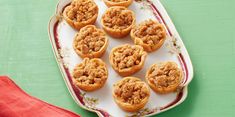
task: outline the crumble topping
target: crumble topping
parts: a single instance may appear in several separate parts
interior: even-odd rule
[[[122,7],[110,7],[103,16],[102,19],[103,17],[104,24],[105,26],[113,29],[118,29],[120,30],[125,29],[132,25],[133,19],[134,21],[133,15],[134,15],[132,11],[127,9],[128,8]]]
[[[144,53],[144,51],[142,47],[137,45],[132,45],[134,46],[128,45],[125,45],[121,46],[115,50],[114,49],[113,56],[113,62],[115,66],[121,70],[122,69],[128,68],[136,65],[139,65],[140,61],[141,63],[141,58]]]
[[[162,24],[157,23],[157,22],[150,19],[148,20],[147,20],[141,23],[140,24],[133,28],[133,32],[135,36],[141,39],[144,43],[149,45],[152,46],[153,46],[159,43],[159,41],[165,38],[166,36],[165,30]]]
[[[67,14],[68,18],[76,22],[81,22],[86,21],[91,18],[96,14],[98,13],[98,8],[94,1],[92,0],[73,0],[71,4],[71,5],[68,6],[69,9],[66,14]]]
[[[98,29],[94,26],[93,25],[90,25],[83,27],[75,38],[75,47],[84,54],[92,53],[94,52],[98,52],[104,45],[107,40],[106,39],[105,33],[100,29]]]
[[[75,68],[74,71],[73,76],[77,82],[81,82],[80,83],[89,85],[92,84],[102,84],[106,81],[108,73],[104,62],[100,59],[97,58],[93,59],[85,58],[82,63],[78,64]]]
[[[149,92],[145,84],[143,83],[145,82],[139,81],[141,80],[128,78],[126,79],[121,81],[121,82],[115,85],[117,86],[114,90],[115,95],[123,102],[125,102],[133,105],[134,104],[139,104],[143,99],[149,95]]]
[[[172,62],[166,62],[159,66],[155,65],[151,68],[150,73],[148,77],[150,82],[157,86],[158,87],[171,87],[169,86],[180,84],[181,80],[181,71],[178,67],[176,63]]]

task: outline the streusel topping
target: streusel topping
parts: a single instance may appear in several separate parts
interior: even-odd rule
[[[155,65],[152,67],[151,68],[150,73],[148,77],[150,82],[154,84],[158,87],[170,87],[171,85],[180,84],[181,80],[182,80],[181,75],[182,77],[181,71],[178,67],[176,63],[172,62],[166,62],[159,66]]]
[[[91,18],[96,14],[98,13],[98,8],[94,1],[92,0],[73,0],[70,6],[69,7],[70,9],[68,10],[66,14],[67,14],[68,18],[72,20],[77,22],[81,22],[86,21]]]
[[[133,19],[134,21],[133,15],[134,15],[132,11],[127,9],[128,8],[122,7],[113,7],[109,8],[103,16],[104,25],[107,27],[114,29],[118,29],[120,30],[125,29],[132,25]]]
[[[102,84],[106,81],[108,73],[104,61],[103,63],[100,59],[94,58],[96,59],[91,59],[85,58],[82,63],[78,64],[75,68],[74,71],[73,76],[77,82],[81,82],[80,83],[89,85],[96,84]]]
[[[166,36],[164,26],[163,28],[162,24],[157,23],[157,22],[150,19],[148,20],[147,20],[141,23],[135,27],[134,26],[133,32],[135,36],[141,39],[144,43],[149,45],[152,46],[158,44],[160,40],[164,39]]]
[[[121,82],[117,84],[116,84],[117,86],[114,90],[115,95],[123,102],[125,102],[133,105],[134,104],[138,104],[145,98],[149,95],[148,89],[146,85],[141,81],[137,79],[126,79]]]
[[[122,46],[121,46],[115,50],[114,49],[113,58],[113,62],[116,67],[120,70],[131,67],[137,65],[141,62],[141,58],[144,54],[145,53],[142,47],[137,45],[133,45],[133,46],[127,44]]]
[[[79,34],[76,35],[74,43],[75,43],[75,47],[84,54],[86,54],[99,51],[104,45],[107,40],[106,39],[105,33],[100,29],[98,29],[94,26],[93,25],[89,25],[84,27],[80,30]]]

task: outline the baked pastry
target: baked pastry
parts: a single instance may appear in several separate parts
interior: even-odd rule
[[[130,45],[127,44],[123,45],[116,47],[112,49],[109,57],[110,63],[115,71],[122,76],[126,76],[134,74],[134,73],[139,71],[144,65],[144,64],[147,54],[141,46],[137,45]]]
[[[175,62],[165,62],[158,65],[157,64],[153,64],[149,70],[147,71],[146,76],[146,80],[149,85],[156,93],[160,93],[163,94],[172,92],[177,90],[179,87],[182,81],[183,77],[182,78],[183,74],[182,71]]]
[[[63,14],[64,19],[65,19],[70,26],[78,30],[79,30],[83,27],[90,24],[94,24],[98,16],[98,7],[93,0],[73,0],[71,4],[64,9]]]
[[[132,0],[103,0],[105,4],[109,7],[114,6],[122,6],[127,7],[134,1]]]
[[[138,25],[134,27],[131,31],[131,37],[136,45],[138,45],[142,46],[145,50],[146,51],[151,52],[156,50],[160,48],[163,44],[166,38],[166,32],[163,25],[157,22],[158,21],[154,21],[150,19],[142,22]]]
[[[93,91],[99,89],[104,86],[105,83],[108,77],[108,71],[106,65],[101,59],[97,58],[89,59],[90,58],[85,58],[82,63],[78,64],[74,69],[72,75],[74,85],[85,91]]]
[[[113,93],[114,94],[112,94],[115,101],[120,108],[126,111],[131,112],[137,111],[144,107],[146,103],[147,103],[150,96],[150,92],[149,88],[146,83],[142,81],[138,78],[132,77],[126,77],[114,84]]]
[[[110,36],[114,37],[119,38],[127,36],[130,32],[130,31],[135,23],[135,19],[134,12],[124,7],[118,6],[115,6],[108,8],[102,17],[101,22],[101,24],[105,32],[107,32]]]
[[[88,25],[84,27],[79,31],[80,32],[76,34],[73,44],[74,49],[77,54],[83,58],[87,57],[90,58],[97,58],[102,56],[105,52],[107,48],[108,44],[108,38],[106,36],[105,32],[102,30],[97,28],[93,25]]]

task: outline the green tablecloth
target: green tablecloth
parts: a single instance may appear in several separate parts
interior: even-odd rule
[[[213,116],[214,117],[235,117],[235,28],[235,0],[161,0],[177,28],[187,48],[193,63],[195,71],[195,76],[189,87],[189,94],[187,99],[182,104],[175,108],[159,115],[159,117],[196,117],[200,116],[207,117]],[[54,12],[57,0],[0,0],[0,75],[8,75],[27,92],[32,95],[45,101],[72,111],[84,116],[97,116],[90,112],[84,110],[77,106],[71,97],[65,85],[55,60],[47,34],[47,26],[50,18]]]

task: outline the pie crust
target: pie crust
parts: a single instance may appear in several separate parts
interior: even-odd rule
[[[101,59],[97,58],[89,59],[90,58],[85,58],[82,63],[78,64],[74,69],[72,74],[73,76],[73,83],[79,88],[85,91],[93,91],[99,89],[103,87],[108,77],[108,71],[106,65]]]
[[[138,45],[142,46],[145,50],[145,51],[150,52],[154,51],[160,48],[163,44],[166,38],[166,32],[164,26],[156,21],[154,21],[150,19],[149,19],[142,22],[136,26],[132,29],[130,34],[132,39],[136,45]]]
[[[175,62],[165,62],[163,63],[158,64],[160,65],[155,64],[154,63],[148,71],[147,70],[146,76],[146,80],[150,87],[157,93],[163,94],[172,92],[176,91],[179,87],[183,79],[183,73],[182,71]]]
[[[94,24],[98,16],[98,7],[94,1],[92,0],[73,0],[70,5],[65,8],[63,12],[63,17],[67,22],[70,26],[78,30],[79,30],[83,27],[90,24]]]
[[[98,58],[102,56],[105,52],[107,48],[108,44],[108,38],[106,36],[105,32],[101,29],[96,28],[94,25],[88,25],[80,29],[79,33],[76,34],[73,44],[73,47],[76,53],[83,58],[87,57],[90,58]]]
[[[112,49],[109,57],[110,63],[115,71],[122,76],[126,76],[131,75],[139,71],[144,65],[144,64],[147,54],[141,46],[137,45],[132,45],[126,44],[124,45],[123,45],[116,47]]]
[[[150,90],[146,83],[142,81],[138,78],[134,77],[126,77],[114,84],[113,88],[113,92],[112,94],[115,101],[118,106],[122,109],[126,111],[131,112],[137,111],[144,107],[148,101],[148,100],[150,96]]]
[[[101,24],[105,32],[106,32],[111,36],[117,38],[121,38],[127,36],[130,32],[130,31],[135,23],[135,17],[134,12],[124,7],[120,6],[115,6],[108,8],[104,14],[101,19]]]
[[[105,4],[109,7],[115,6],[119,6],[128,7],[130,5],[132,5],[130,4],[134,1],[132,0],[103,0]]]

